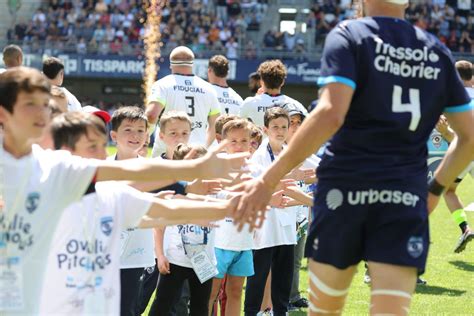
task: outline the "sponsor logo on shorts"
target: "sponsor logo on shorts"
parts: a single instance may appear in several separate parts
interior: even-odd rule
[[[413,258],[417,258],[421,256],[423,252],[423,239],[422,237],[418,237],[412,236],[408,241],[407,246],[407,250],[411,257],[412,256]]]
[[[402,204],[408,206],[415,207],[416,204],[420,199],[418,195],[409,192],[405,192],[398,190],[377,190],[369,189],[371,190],[351,191],[348,192],[347,200],[350,205],[365,205],[378,203],[387,204]]]
[[[329,209],[331,210],[335,210],[342,205],[343,201],[343,193],[338,189],[332,189],[327,193],[326,198],[326,203]]]
[[[344,197],[344,193],[340,190],[336,188],[329,190],[326,196],[326,202],[328,209],[335,210],[341,206],[344,202],[346,200],[349,205],[367,205],[379,203],[386,204],[401,204],[408,206],[415,207],[417,203],[420,199],[419,196],[410,192],[405,192],[398,190],[373,190],[375,189],[352,191],[348,191],[346,199]]]
[[[313,244],[313,250],[318,250],[319,243],[319,239],[317,238],[315,238]]]

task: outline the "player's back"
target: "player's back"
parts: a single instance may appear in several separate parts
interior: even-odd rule
[[[235,90],[228,86],[226,87],[215,84],[211,84],[217,94],[218,101],[220,106],[220,110],[222,114],[229,114],[238,115],[241,107],[243,103],[243,99]]]
[[[154,98],[160,101],[165,107],[165,111],[174,110],[186,112],[190,117],[192,124],[191,142],[195,142],[205,144],[206,136],[207,120],[208,116],[219,113],[219,106],[217,102],[217,97],[215,92],[211,85],[197,76],[193,75],[171,74],[159,80],[154,84],[152,93]]]
[[[300,109],[303,113],[307,114],[306,108],[298,101],[290,97],[283,94],[279,94],[273,95],[266,93],[264,93],[245,99],[240,112],[240,116],[244,118],[250,118],[257,126],[264,127],[264,115],[267,109],[277,106],[281,107],[287,103],[293,104]]]
[[[322,77],[317,81],[321,84],[336,82],[344,83],[356,88],[351,104],[343,125],[330,141],[318,171],[318,177],[332,179],[363,178],[369,180],[391,180],[406,179],[413,176],[426,176],[427,140],[442,111],[453,112],[465,110],[469,101],[454,67],[449,51],[434,37],[402,20],[393,18],[375,17],[344,22],[338,25],[328,37],[322,62]]]

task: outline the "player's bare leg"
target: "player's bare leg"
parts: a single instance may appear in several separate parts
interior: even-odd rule
[[[370,315],[408,315],[412,295],[416,287],[417,271],[416,267],[406,267],[369,261],[368,263],[372,278],[371,300],[370,311]]]
[[[344,270],[338,269],[330,265],[317,262],[310,260],[308,265],[310,282],[310,289],[309,298],[310,296],[309,313],[310,316],[323,315],[341,315],[349,289],[351,282],[356,271],[356,266],[352,266]]]

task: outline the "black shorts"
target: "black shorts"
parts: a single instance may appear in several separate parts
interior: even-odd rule
[[[361,260],[365,260],[403,266],[416,267],[420,274],[424,272],[429,246],[429,232],[428,215],[426,201],[427,193],[426,178],[415,183],[393,182],[386,184],[361,183],[356,185],[352,184],[330,183],[326,180],[319,182],[315,194],[315,201],[313,209],[313,219],[310,228],[305,249],[305,256],[319,262],[329,264],[337,268],[342,269],[358,264]]]

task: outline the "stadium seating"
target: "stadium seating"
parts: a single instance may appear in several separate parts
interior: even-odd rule
[[[262,58],[275,57],[285,59],[310,59],[320,52],[326,35],[338,22],[355,16],[355,10],[351,0],[334,0],[290,1],[299,12],[295,16],[296,23],[306,25],[306,32],[293,34],[286,32],[280,32],[275,23],[281,16],[278,10],[289,1],[279,0],[172,0],[162,9],[162,22],[160,26],[163,44],[162,52],[165,56],[177,45],[189,45],[197,56],[205,58],[217,53],[225,54],[230,58]],[[62,53],[113,55],[142,55],[143,45],[141,38],[145,32],[143,24],[147,17],[139,0],[99,0],[93,1],[49,0],[37,10],[29,21],[20,21],[7,32],[7,42],[18,42],[26,53],[44,53],[52,56]],[[413,0],[405,13],[408,21],[438,36],[453,52],[474,53],[474,17],[472,9],[473,1],[443,0]]]

